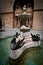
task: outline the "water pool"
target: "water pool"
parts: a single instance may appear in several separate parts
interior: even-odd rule
[[[13,60],[9,59],[9,55],[10,43],[12,38],[8,38],[0,40],[0,65],[43,65],[43,41],[41,41],[41,45],[39,46],[42,48],[37,47],[39,48],[32,48],[28,49],[21,55],[19,59],[15,60]]]

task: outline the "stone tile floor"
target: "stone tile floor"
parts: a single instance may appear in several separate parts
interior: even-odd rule
[[[14,36],[17,31],[19,34],[20,30],[17,28],[12,29],[14,28],[10,29],[12,28],[6,28],[5,31],[0,32],[0,39],[7,38],[5,37],[10,37]],[[43,39],[43,30],[33,30],[31,29],[30,31],[25,33],[25,34],[23,35],[32,33],[35,34],[40,34],[40,38]]]

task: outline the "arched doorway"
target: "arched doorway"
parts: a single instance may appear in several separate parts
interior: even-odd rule
[[[0,29],[2,29],[2,20],[0,18]]]

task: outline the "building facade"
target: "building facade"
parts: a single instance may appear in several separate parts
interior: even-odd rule
[[[22,24],[18,26],[17,27],[18,23],[17,21],[16,26],[15,24],[15,16],[14,18],[15,14],[14,12],[15,12],[13,8],[14,2],[16,0],[0,0],[0,18],[2,21],[2,28],[11,28],[20,27]],[[31,25],[32,29],[39,30],[43,30],[43,0],[34,0],[34,5],[33,18],[33,22],[31,23],[32,27]],[[28,26],[30,25],[27,25],[27,23],[26,21],[26,26]],[[21,14],[19,17],[21,16],[21,18],[22,18]],[[26,19],[22,20],[24,21]],[[18,17],[17,19],[18,21]],[[30,7],[30,9],[31,9],[31,8]],[[20,10],[20,9],[19,8],[19,10]],[[27,11],[27,10],[26,9],[26,11]],[[26,17],[25,16],[25,18],[26,18]],[[20,20],[20,17],[19,19]],[[27,18],[26,20],[27,21]],[[28,21],[29,21],[29,20],[28,19]],[[20,21],[20,22],[21,22],[22,21]],[[23,24],[24,24],[25,23],[23,23]],[[29,24],[30,24],[30,23],[29,22]]]

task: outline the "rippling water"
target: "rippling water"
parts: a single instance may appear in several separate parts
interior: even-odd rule
[[[16,60],[13,60],[9,59],[9,55],[10,43],[12,38],[5,38],[7,39],[0,40],[0,65],[43,65],[43,41],[41,41],[41,43],[40,47],[36,48],[31,48],[24,51],[24,53],[20,56],[21,57]]]

